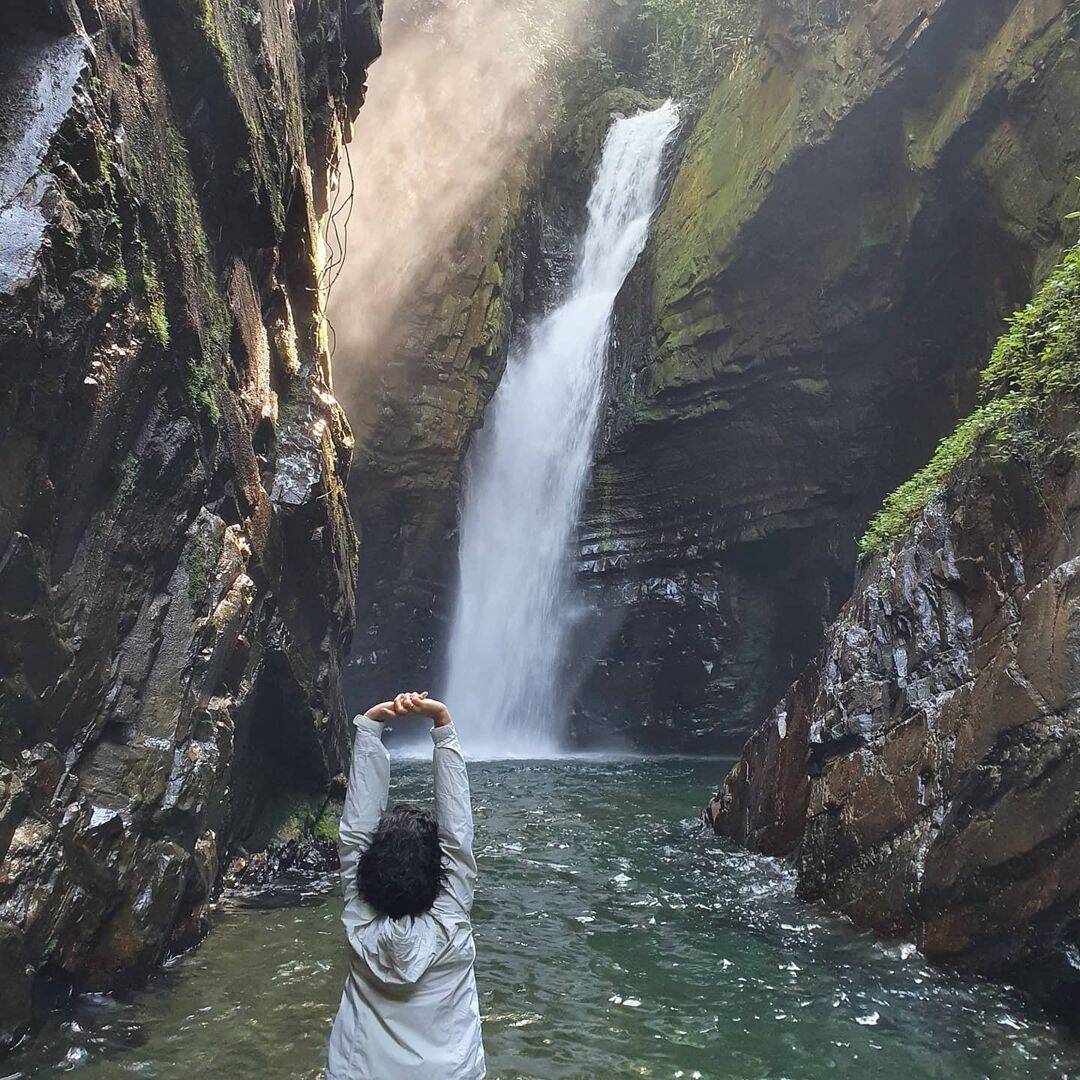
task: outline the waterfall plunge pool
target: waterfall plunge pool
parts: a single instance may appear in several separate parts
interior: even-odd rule
[[[779,864],[735,850],[703,829],[695,817],[723,771],[716,761],[583,759],[472,763],[480,878],[475,917],[479,985],[490,1077],[505,1079],[676,1077],[722,1080],[853,1078],[964,1080],[1080,1076],[1080,1049],[1008,991],[931,969],[909,946],[884,944],[794,897],[794,876]],[[306,890],[222,903],[210,938],[129,996],[83,998],[55,1016],[33,1046],[0,1066],[2,1077],[38,1077],[73,1068],[84,1077],[188,1078],[203,1075],[233,1079],[317,1078],[346,963],[335,885],[326,881]],[[390,800],[430,800],[430,765],[416,760],[395,760]]]

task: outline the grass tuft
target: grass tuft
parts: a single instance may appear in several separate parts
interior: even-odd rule
[[[316,819],[308,823],[309,830],[315,838],[337,844],[339,837],[339,822],[337,817],[327,809]]]

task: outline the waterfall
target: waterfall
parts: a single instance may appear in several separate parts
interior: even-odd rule
[[[460,533],[460,577],[450,638],[447,701],[467,731],[470,750],[484,756],[543,756],[559,749],[567,705],[560,698],[566,648],[575,610],[570,547],[588,477],[600,409],[613,309],[617,294],[645,244],[656,200],[664,145],[677,124],[677,110],[670,101],[658,109],[615,121],[608,132],[588,206],[588,221],[565,302],[534,325],[511,347],[507,367],[467,460]]]

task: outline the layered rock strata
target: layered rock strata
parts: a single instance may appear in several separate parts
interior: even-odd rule
[[[1074,1024],[1080,1022],[1080,873],[1080,588],[1078,418],[1080,395],[1080,250],[1074,248],[1004,334],[980,380],[980,405],[940,445],[930,462],[888,499],[863,540],[865,560],[856,592],[826,635],[823,649],[752,738],[707,811],[717,830],[757,850],[795,859],[802,893],[885,933],[911,935],[929,958],[960,963],[1031,988]]]
[[[1008,312],[1025,300],[1060,255],[1080,144],[1073,118],[1080,104],[1076,17],[1064,0],[915,0],[810,6],[767,3],[759,45],[715,90],[691,130],[665,206],[658,215],[651,253],[629,283],[618,314],[611,409],[582,529],[580,567],[594,616],[582,644],[589,674],[573,720],[578,740],[589,743],[617,737],[657,749],[735,749],[819,647],[823,627],[850,593],[857,538],[883,494],[909,475],[973,398],[975,375]]]
[[[341,657],[353,628],[356,545],[344,491],[353,438],[333,394],[322,308],[324,275],[321,230],[340,148],[363,96],[365,66],[379,53],[379,3],[329,0],[12,1],[0,13],[0,719],[0,1044],[10,1044],[29,1030],[34,1010],[73,988],[103,990],[121,985],[201,935],[224,855],[250,833],[268,798],[287,791],[321,790],[341,768],[347,736],[340,689]]]
[[[1080,943],[1080,633],[1079,469],[1064,460],[1035,486],[1025,468],[984,461],[969,467],[896,549],[867,565],[854,596],[827,634],[825,648],[751,740],[709,811],[717,829],[759,851],[796,857],[802,893],[883,932],[910,935],[932,959],[961,962],[1033,988],[1064,1013],[1080,1016],[1080,972],[1074,960]],[[1056,434],[1071,438],[1077,417],[1063,416]]]

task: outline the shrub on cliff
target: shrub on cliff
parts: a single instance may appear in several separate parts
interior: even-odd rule
[[[759,3],[755,0],[641,0],[640,17],[651,31],[648,60],[647,81],[651,92],[692,100],[707,91],[739,54],[748,48],[759,19]]]
[[[954,474],[978,450],[1026,462],[1036,475],[1048,457],[1059,449],[1042,435],[1042,421],[1049,409],[1080,393],[1080,246],[1071,249],[1031,303],[1013,316],[980,379],[980,405],[941,442],[929,463],[887,498],[859,543],[864,557],[880,551],[902,537]]]

